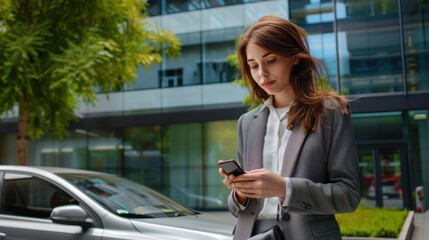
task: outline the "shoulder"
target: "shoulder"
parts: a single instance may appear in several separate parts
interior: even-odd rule
[[[261,111],[265,111],[263,110],[267,108],[265,106],[261,104],[262,105],[260,105],[253,109],[245,113],[240,116],[240,121],[242,121],[244,119],[248,119],[253,118],[259,114],[260,114]]]
[[[336,98],[330,96],[323,98],[323,104],[324,108],[331,109],[336,109],[341,108],[341,104],[339,100]]]
[[[255,119],[261,116],[263,116],[267,115],[268,109],[267,107],[264,107],[264,105],[259,105],[259,106],[241,115],[238,121],[238,125],[241,126],[247,126]]]
[[[346,115],[349,111],[348,100],[345,98],[340,96],[336,97],[330,96],[328,96],[324,98],[323,103],[323,109],[324,107],[325,111],[331,112],[338,112]]]

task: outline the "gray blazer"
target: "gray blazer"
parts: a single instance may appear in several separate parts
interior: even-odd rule
[[[281,175],[290,178],[292,190],[288,207],[283,207],[281,224],[286,240],[329,239],[341,239],[340,230],[334,214],[354,211],[360,202],[358,157],[350,114],[343,115],[337,102],[326,100],[325,105],[327,113],[317,125],[317,130],[306,135],[302,130],[299,123],[293,129],[285,151],[283,167]],[[238,132],[237,155],[238,161],[246,171],[254,169],[262,168],[262,159],[264,139],[269,108],[261,106],[241,116],[238,122]],[[238,218],[234,234],[234,240],[248,239],[252,231],[257,215],[261,211],[263,203],[262,199],[249,199],[244,209],[241,209],[230,193],[228,200],[228,206],[231,213]]]

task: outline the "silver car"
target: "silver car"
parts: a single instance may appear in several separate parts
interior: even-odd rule
[[[155,191],[134,182],[109,174],[91,171],[63,168],[16,166],[0,166],[0,239],[25,239],[38,240],[99,239],[107,240],[120,239],[196,239],[200,240],[221,239],[232,239],[234,220],[227,215],[212,213],[199,213],[181,205]]]

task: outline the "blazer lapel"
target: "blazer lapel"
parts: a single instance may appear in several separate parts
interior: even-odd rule
[[[268,112],[269,114],[268,108],[264,107],[259,110],[260,111],[255,112],[252,122],[249,126],[253,126],[249,130],[248,138],[249,143],[248,148],[248,165],[246,170],[250,170],[262,168],[263,164],[263,151],[264,139],[266,132],[266,125],[268,117]]]
[[[296,123],[289,138],[285,151],[282,171],[282,175],[285,176],[290,177],[295,167],[297,160],[299,154],[303,145],[304,141],[306,138],[307,134],[303,132],[301,128],[299,123]]]

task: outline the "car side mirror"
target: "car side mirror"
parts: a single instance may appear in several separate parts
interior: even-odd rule
[[[51,219],[54,223],[70,225],[79,225],[84,227],[88,227],[93,226],[93,220],[89,217],[88,216],[87,212],[81,207],[77,205],[66,205],[64,206],[60,206],[53,209],[50,216]]]

